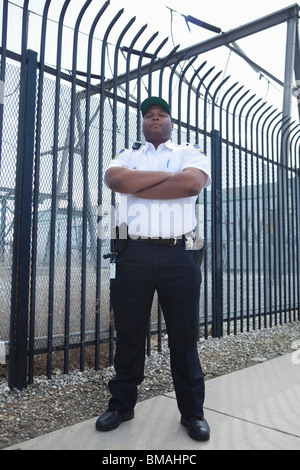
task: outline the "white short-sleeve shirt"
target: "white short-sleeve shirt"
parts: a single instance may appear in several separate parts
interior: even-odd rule
[[[138,198],[128,194],[121,194],[117,217],[118,224],[125,222],[128,226],[128,234],[134,236],[156,238],[160,237],[165,238],[179,237],[193,230],[196,226],[195,205],[197,196],[165,200],[155,200]],[[110,164],[109,167],[117,167],[121,166],[142,171],[162,171],[174,173],[179,173],[190,167],[200,169],[208,176],[206,186],[207,187],[211,184],[210,167],[208,159],[203,153],[199,146],[189,144],[177,145],[169,141],[160,145],[156,151],[152,143],[147,143],[138,150],[129,149],[123,149]]]

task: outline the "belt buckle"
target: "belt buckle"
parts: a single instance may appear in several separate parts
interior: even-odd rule
[[[171,243],[170,242],[170,246],[175,246],[177,243],[177,238],[173,238],[175,239],[171,239],[174,241]]]

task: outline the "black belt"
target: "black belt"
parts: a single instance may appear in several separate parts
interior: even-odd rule
[[[140,242],[142,242],[159,245],[170,246],[180,245],[184,245],[185,243],[183,238],[168,238],[170,239],[162,238],[134,238],[134,236],[131,237],[129,236],[132,240]]]

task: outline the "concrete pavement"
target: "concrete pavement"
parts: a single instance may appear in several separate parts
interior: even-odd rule
[[[114,431],[102,433],[95,430],[95,418],[10,447],[6,450],[88,450],[117,451],[114,455],[121,455],[120,451],[136,450],[153,451],[175,451],[178,455],[184,451],[193,452],[203,450],[300,450],[300,367],[299,360],[295,360],[295,355],[290,354],[229,374],[206,381],[205,416],[211,428],[211,440],[206,442],[198,442],[190,439],[185,428],[181,425],[174,392],[153,398],[137,404],[134,419],[123,423]]]

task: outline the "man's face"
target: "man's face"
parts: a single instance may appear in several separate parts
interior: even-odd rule
[[[170,115],[160,106],[153,106],[149,108],[144,117],[143,124],[143,132],[145,137],[147,141],[158,145],[161,143],[167,142],[171,137],[173,126]]]

